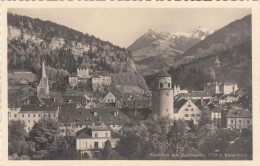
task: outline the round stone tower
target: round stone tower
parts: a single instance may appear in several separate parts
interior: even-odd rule
[[[155,76],[154,87],[152,91],[152,114],[153,118],[159,118],[166,117],[173,118],[174,109],[173,102],[173,95],[174,97],[172,86],[171,75],[170,75],[164,70],[162,70]]]

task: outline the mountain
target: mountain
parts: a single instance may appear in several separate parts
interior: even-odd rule
[[[84,60],[90,67],[91,71],[106,71],[111,75],[116,75],[113,77],[115,81],[120,82],[120,78],[115,78],[123,75],[127,78],[131,74],[132,80],[136,80],[136,82],[132,81],[130,86],[138,85],[143,89],[147,88],[144,79],[140,79],[141,75],[137,73],[135,65],[131,51],[112,44],[108,41],[104,41],[94,36],[80,32],[62,25],[48,21],[42,21],[42,20],[14,14],[8,13],[7,17],[8,21],[8,72],[17,71],[30,71],[39,76],[41,67],[40,63],[43,59],[46,62],[47,68],[51,70],[55,74],[60,76],[64,77],[75,72]]]
[[[193,46],[186,51],[183,55],[184,57],[195,58],[207,56],[222,51],[226,50],[233,47],[233,46],[238,45],[244,42],[245,41],[251,40],[251,15],[248,15],[241,19],[233,22],[215,32],[214,34],[209,36],[202,41]]]
[[[174,62],[175,57],[182,54],[186,50],[199,42],[209,35],[213,33],[213,30],[208,30],[205,28],[199,27],[189,32],[178,32],[174,33],[163,31],[150,30],[140,37],[132,44],[127,48],[132,52],[138,68],[144,75],[146,71],[152,70],[156,70],[164,66],[171,66]]]
[[[80,32],[64,26],[48,21],[43,21],[39,19],[35,19],[28,17],[8,13],[8,70],[34,70],[36,65],[40,63],[41,59],[45,60],[48,66],[58,69],[60,68],[68,71],[69,73],[76,72],[76,68],[81,64],[84,58],[93,68],[93,70],[106,70],[111,73],[134,72],[136,71],[131,52],[124,48],[120,48],[107,41],[104,41],[88,34],[84,34]]]
[[[189,90],[203,90],[203,86],[208,82],[213,80],[211,73],[212,68],[215,69],[216,81],[222,82],[229,81],[237,82],[240,88],[245,88],[250,89],[252,86],[252,53],[251,14],[239,20],[237,20],[231,23],[217,31],[189,49],[182,55],[175,58],[176,60],[174,65],[170,68],[169,72],[172,76],[173,82],[180,84],[182,88],[186,88]],[[151,76],[146,76],[146,82],[150,85],[153,75],[149,75]],[[215,62],[218,57],[220,63],[219,67],[215,68]]]

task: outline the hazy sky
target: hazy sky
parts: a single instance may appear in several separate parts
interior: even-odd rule
[[[49,20],[61,24],[88,34],[93,35],[103,40],[109,41],[116,45],[123,47],[127,47],[133,43],[140,36],[150,29],[160,30],[164,30],[172,32],[181,31],[189,31],[196,27],[201,26],[210,29],[218,29],[226,25],[231,22],[241,18],[251,13],[251,9],[187,9],[148,9],[150,8],[142,9],[138,8],[134,9],[117,9],[105,8],[71,9],[9,9],[10,12],[44,20]]]

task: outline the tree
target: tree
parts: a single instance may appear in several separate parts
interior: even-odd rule
[[[26,132],[24,128],[25,126],[24,122],[20,121],[10,121],[8,125],[8,153],[9,155],[16,154],[19,156],[23,155],[27,155],[27,148],[28,146],[25,140],[26,134]]]
[[[29,140],[35,142],[35,146],[36,150],[48,150],[52,144],[58,143],[57,142],[59,134],[59,126],[57,121],[56,120],[48,119],[40,119],[37,124],[36,122],[32,129],[29,133]]]
[[[102,150],[101,155],[101,159],[106,160],[111,160],[122,159],[121,155],[120,157],[119,155],[112,147],[110,139],[109,141],[108,139],[105,143],[104,149]]]

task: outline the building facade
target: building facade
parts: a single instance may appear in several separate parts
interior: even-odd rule
[[[152,91],[152,114],[153,118],[159,118],[166,117],[173,118],[173,94],[172,84],[171,77],[165,70],[163,70],[156,74],[154,87]]]
[[[222,109],[218,107],[215,107],[211,112],[211,118],[212,122],[214,125],[215,126],[219,128],[223,127],[222,126]]]
[[[237,107],[230,109],[226,117],[227,117],[227,128],[236,129],[251,128],[252,126],[252,112],[249,111],[249,110],[238,107]]]
[[[201,116],[201,111],[190,99],[188,100],[182,100],[177,109],[177,107],[175,109],[174,115],[174,119],[182,119],[186,121],[186,122],[193,121],[194,124],[198,124]],[[177,106],[177,102],[176,105]]]
[[[77,134],[76,141],[77,159],[83,160],[86,159],[99,159],[101,155],[101,150],[104,148],[105,144],[105,143],[108,139],[111,143],[112,148],[114,148],[116,147],[119,140],[119,138],[112,138],[111,131],[108,127],[104,125],[99,125],[101,126],[94,126],[88,129],[89,128],[81,129],[84,131],[79,131]]]

